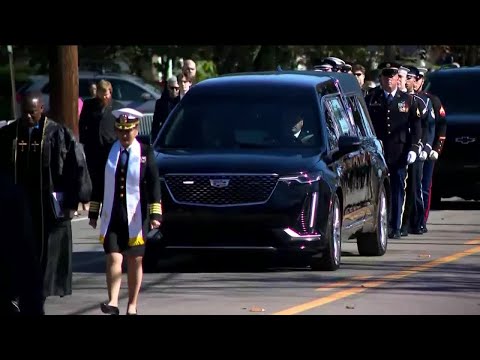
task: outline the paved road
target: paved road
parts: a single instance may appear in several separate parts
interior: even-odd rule
[[[390,240],[387,255],[377,258],[358,257],[355,242],[345,243],[341,269],[335,272],[315,272],[302,268],[283,267],[269,268],[267,260],[261,268],[240,265],[245,259],[228,256],[221,262],[184,255],[176,255],[164,261],[160,274],[145,274],[139,307],[140,314],[237,314],[254,315],[277,314],[343,314],[347,315],[374,314],[480,314],[480,203],[449,202],[444,210],[432,212],[428,233],[421,236],[411,236],[397,240]],[[64,298],[48,298],[46,305],[46,314],[101,314],[98,304],[106,299],[103,252],[96,239],[96,232],[90,229],[85,220],[78,219],[74,223],[74,295]],[[120,304],[122,313],[126,308],[126,278],[124,277],[122,296]],[[263,265],[261,260],[254,263]]]

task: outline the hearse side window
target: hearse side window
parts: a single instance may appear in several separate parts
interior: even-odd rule
[[[347,97],[349,104],[352,111],[354,122],[355,125],[358,133],[358,136],[364,137],[368,136],[362,119],[362,115],[360,111],[360,106],[358,103],[355,95],[351,95]]]
[[[361,115],[361,120],[366,133],[368,137],[375,137],[373,126],[368,118],[366,110],[361,101],[357,98],[356,99],[357,106],[359,110],[359,114]]]
[[[329,149],[332,150],[338,148],[339,128],[338,130],[337,124],[333,119],[332,113],[328,105],[324,101],[325,117],[328,143],[329,145]]]
[[[156,148],[182,148],[203,150],[208,149],[276,149],[281,148],[286,149],[317,148],[323,146],[318,109],[314,100],[303,93],[259,92],[248,91],[244,92],[220,94],[207,92],[203,94],[190,95],[182,100],[172,113],[156,143]]]
[[[331,112],[333,118],[337,124],[340,131],[340,135],[354,135],[355,132],[351,126],[350,120],[346,112],[343,107],[343,105],[338,95],[333,97],[326,98],[325,102],[329,108]]]

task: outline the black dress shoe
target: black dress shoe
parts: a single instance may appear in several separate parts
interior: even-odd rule
[[[400,233],[402,237],[404,237],[408,236],[408,230],[406,229],[401,229]]]
[[[423,226],[422,229],[423,233],[427,233],[428,231],[427,227],[425,226]]]
[[[108,305],[107,303],[102,303],[100,306],[101,310],[104,314],[113,315],[119,315],[119,308],[115,306]]]
[[[424,231],[420,228],[416,228],[418,229],[413,229],[409,232],[412,234],[419,235],[423,235]]]
[[[393,231],[389,234],[389,238],[398,239],[402,238],[401,237],[401,234],[399,230],[395,230],[397,231]]]

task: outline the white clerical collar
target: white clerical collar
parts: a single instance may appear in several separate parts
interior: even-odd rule
[[[298,137],[301,132],[301,130],[294,134],[295,137],[298,138]]]

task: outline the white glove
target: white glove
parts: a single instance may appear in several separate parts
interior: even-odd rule
[[[439,155],[438,152],[437,152],[434,150],[433,149],[430,153],[429,159],[431,160],[435,160],[434,161],[438,159]]]
[[[414,163],[417,157],[417,155],[414,151],[410,151],[408,154],[407,161],[408,164],[410,164]]]
[[[427,159],[428,155],[426,151],[422,151],[419,156],[419,158],[421,161],[425,161]]]

